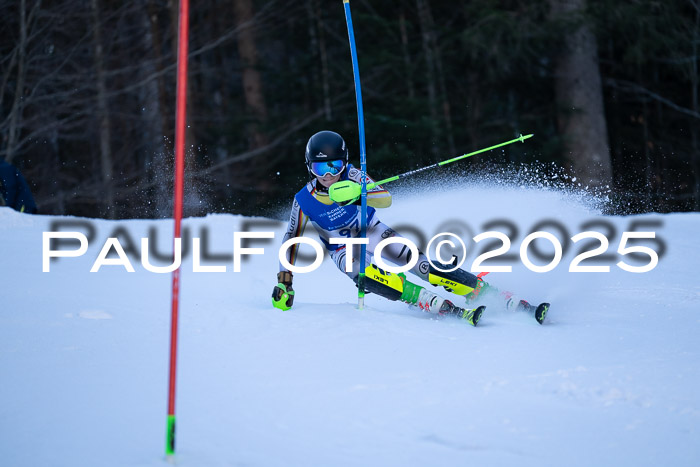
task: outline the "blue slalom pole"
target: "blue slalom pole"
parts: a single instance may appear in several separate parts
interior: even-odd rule
[[[367,218],[367,193],[366,170],[366,157],[365,144],[364,121],[360,77],[354,33],[352,22],[349,0],[343,0],[350,45],[355,86],[357,107],[360,147],[361,179],[361,230],[360,234],[361,238],[366,238]],[[361,244],[360,269],[358,280],[358,308],[362,309],[364,305],[364,292],[366,244]]]

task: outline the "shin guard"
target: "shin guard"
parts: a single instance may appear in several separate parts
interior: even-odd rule
[[[442,286],[448,291],[460,295],[465,296],[469,294],[477,287],[478,281],[477,276],[458,268],[452,271],[446,272],[441,271],[430,265],[429,272],[428,282],[435,286]],[[449,269],[456,264],[456,256],[451,264],[446,264],[438,263],[439,269]]]

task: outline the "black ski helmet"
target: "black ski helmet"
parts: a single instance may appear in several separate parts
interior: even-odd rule
[[[348,150],[344,140],[339,134],[332,131],[324,130],[313,135],[307,142],[305,156],[306,163],[310,176],[314,177],[310,165],[314,162],[322,162],[334,160],[343,160],[346,167],[349,159]]]

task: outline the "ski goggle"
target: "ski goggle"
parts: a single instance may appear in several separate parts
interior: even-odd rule
[[[339,174],[344,170],[345,166],[345,160],[329,160],[331,161],[311,162],[309,166],[310,171],[317,177],[322,177],[328,174],[335,176]]]

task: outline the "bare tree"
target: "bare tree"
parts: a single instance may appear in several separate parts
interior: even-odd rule
[[[319,0],[307,0],[307,8],[309,9],[310,23],[309,27],[312,45],[312,48],[318,48],[318,56],[320,60],[321,68],[321,87],[323,94],[323,107],[326,120],[332,120],[332,111],[330,89],[330,81],[328,63],[328,57],[322,12],[321,8],[319,4]]]
[[[700,58],[698,54],[698,48],[700,45],[700,1],[696,0],[690,0],[695,10],[695,18],[692,39],[692,58],[690,78],[691,92],[691,108],[696,114],[700,113],[700,102],[699,95],[700,79],[698,71],[698,62]],[[695,187],[694,191],[695,199],[695,210],[700,212],[700,137],[697,122],[693,120],[690,121],[692,158],[695,178]]]
[[[612,182],[612,169],[603,101],[603,96],[596,41],[592,28],[585,20],[586,0],[550,0],[552,17],[573,26],[567,29],[564,39],[564,50],[558,58],[555,69],[555,90],[558,108],[558,127],[564,139],[565,151],[565,158],[570,168],[579,179],[581,184],[596,187],[604,187]]]
[[[405,73],[408,91],[408,97],[411,99],[415,98],[415,86],[413,74],[413,69],[411,57],[409,51],[409,42],[407,29],[405,9],[402,2],[399,12],[399,25],[402,50],[402,55],[405,67]]]
[[[256,44],[253,25],[254,19],[252,0],[234,0],[234,20],[239,31],[237,37],[238,51],[241,59],[243,88],[246,105],[252,115],[252,119],[249,124],[250,147],[253,149],[265,146],[267,142],[267,138],[261,127],[266,123],[268,114],[264,96],[262,80],[258,65],[258,52]]]
[[[115,214],[114,203],[114,193],[112,175],[113,162],[112,162],[110,113],[107,98],[107,92],[103,51],[99,0],[91,0],[94,41],[94,58],[96,74],[97,99],[97,111],[99,123],[100,157],[100,164],[103,188],[105,195],[104,199],[105,209],[108,218],[114,218]]]
[[[163,176],[164,173],[171,173],[171,167],[167,156],[166,141],[172,140],[174,125],[167,124],[171,121],[170,109],[164,76],[165,62],[163,47],[163,33],[160,16],[155,4],[154,0],[149,0],[144,12],[141,16],[143,47],[150,59],[142,60],[141,73],[141,79],[144,84],[139,90],[139,98],[140,106],[144,111],[143,143],[146,154],[143,163],[146,185],[153,188],[144,190],[152,198],[151,215],[162,217],[169,214],[170,208],[170,185],[164,181],[170,180],[170,176]]]
[[[419,19],[424,56],[426,61],[425,72],[428,94],[428,105],[430,113],[431,145],[431,151],[434,157],[439,155],[441,134],[439,125],[437,88],[436,77],[436,70],[434,50],[432,46],[432,37],[433,31],[429,23],[428,5],[426,0],[416,0],[418,17]]]
[[[437,42],[435,26],[429,0],[417,0],[417,5],[423,48],[426,60],[426,74],[428,85],[428,94],[432,128],[434,141],[432,147],[434,156],[438,153],[440,149],[446,149],[440,143],[443,133],[446,137],[447,149],[450,153],[456,153],[452,123],[451,110],[446,88],[441,54]],[[440,130],[441,119],[445,126],[444,132]],[[442,118],[440,118],[438,109],[442,109]]]
[[[8,138],[5,159],[11,163],[14,157],[20,130],[20,121],[22,117],[23,109],[23,100],[26,77],[26,55],[28,38],[27,11],[26,0],[21,0],[19,6],[20,10],[19,15],[19,40],[13,59],[16,57],[17,70],[16,73],[16,85],[13,104],[11,109],[8,133]],[[41,3],[37,2],[36,7]]]

